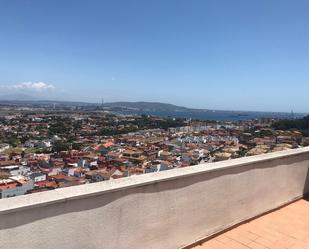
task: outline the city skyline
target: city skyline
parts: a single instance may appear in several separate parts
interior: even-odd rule
[[[103,96],[106,102],[123,101],[140,101],[161,102],[194,108],[225,110],[236,110],[298,112],[308,112],[309,104],[306,97],[309,90],[308,78],[309,54],[308,45],[309,35],[307,31],[309,4],[305,1],[281,1],[280,3],[265,1],[251,2],[238,0],[233,2],[227,1],[158,1],[154,2],[134,1],[92,1],[86,4],[79,1],[59,1],[45,2],[33,1],[2,1],[0,11],[0,26],[2,41],[0,45],[0,95],[18,94],[23,93],[42,99],[100,102]]]

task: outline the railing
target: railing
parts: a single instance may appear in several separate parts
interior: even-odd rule
[[[0,200],[0,249],[25,248],[89,249],[100,248],[108,249],[165,248],[180,248],[246,220],[281,206],[302,197],[304,193],[309,192],[309,148],[297,149],[190,167],[91,184],[65,188],[7,199]]]

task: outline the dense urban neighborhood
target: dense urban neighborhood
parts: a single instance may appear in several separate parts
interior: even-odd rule
[[[236,158],[301,147],[309,145],[309,139],[306,132],[293,125],[293,120],[288,122],[267,118],[242,121],[207,121],[169,117],[165,118],[145,115],[121,115],[102,110],[95,110],[87,112],[78,110],[71,110],[51,111],[44,109],[35,112],[30,109],[2,108],[2,114],[0,118],[0,198],[5,198],[59,188],[109,180],[115,180],[119,178],[192,166],[203,163],[207,167],[208,163]]]

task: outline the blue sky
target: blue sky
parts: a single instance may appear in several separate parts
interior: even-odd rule
[[[98,102],[103,98],[107,101],[153,101],[166,102],[191,107],[215,109],[236,110],[283,111],[308,112],[309,108],[309,0],[261,0],[257,1],[239,0],[157,0],[153,1],[139,0],[92,0],[88,1],[68,0],[38,1],[30,0],[1,0],[0,8],[0,95],[23,92],[41,98],[75,100]]]

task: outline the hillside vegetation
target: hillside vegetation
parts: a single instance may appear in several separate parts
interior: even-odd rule
[[[303,118],[299,119],[286,119],[278,121],[273,124],[273,127],[278,130],[298,130],[302,132],[305,136],[309,136],[309,115],[308,115]]]

